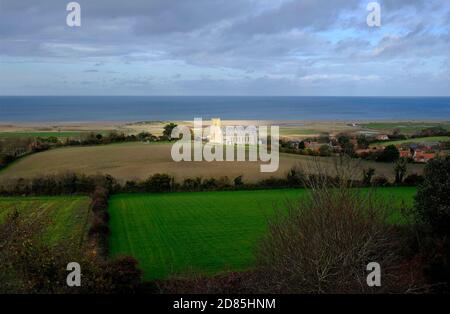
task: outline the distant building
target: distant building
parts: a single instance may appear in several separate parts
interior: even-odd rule
[[[401,150],[399,151],[401,159],[402,158],[411,158],[412,156],[411,150],[407,149],[409,150]]]
[[[389,140],[389,136],[385,134],[379,134],[375,136],[376,140],[381,141],[385,141]]]
[[[210,132],[207,138],[210,143],[217,144],[236,145],[246,145],[244,144],[257,145],[258,143],[258,136],[256,128],[233,127],[233,131],[231,134],[227,134],[227,127],[221,127],[221,118],[212,118],[211,123]],[[263,142],[259,144],[264,144]]]
[[[417,150],[414,152],[413,159],[416,162],[425,163],[436,157],[436,153],[430,152],[425,152]]]
[[[221,122],[220,118],[215,118],[211,119],[211,124],[209,138],[208,138],[210,143],[218,144],[222,144],[224,142],[223,137],[222,129],[221,126]]]

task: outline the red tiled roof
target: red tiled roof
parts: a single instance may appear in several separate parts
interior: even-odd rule
[[[400,157],[409,157],[411,156],[411,152],[408,150],[403,150],[401,151],[400,152]]]
[[[414,156],[415,159],[420,159],[427,160],[435,158],[436,154],[434,153],[428,153],[420,152],[416,152],[416,154]]]

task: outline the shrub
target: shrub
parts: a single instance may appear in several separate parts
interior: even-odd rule
[[[159,174],[159,173],[152,176],[143,183],[143,185],[145,192],[167,192],[171,191],[172,184],[173,178],[170,176],[166,174]]]
[[[415,201],[415,207],[420,220],[424,224],[431,228],[432,232],[439,236],[450,236],[450,156],[446,156],[448,157],[431,160],[425,167],[424,172],[424,181],[419,187]]]
[[[31,221],[23,218],[15,211],[6,218],[0,226],[0,278],[1,282],[0,293],[53,293],[57,294],[64,293],[132,293],[139,290],[142,272],[138,267],[137,261],[129,256],[105,261],[94,256],[82,248],[77,249],[73,246],[62,245],[47,246],[42,243],[40,236],[48,222],[40,217]],[[82,287],[68,287],[66,283],[67,272],[66,267],[68,263],[76,261],[81,265],[82,275]]]
[[[405,185],[412,186],[417,186],[423,183],[424,179],[425,178],[421,175],[417,174],[413,173],[415,174],[411,174],[406,177],[403,182]]]
[[[423,268],[425,274],[433,286],[433,291],[441,293],[448,293],[450,290],[450,183],[449,179],[450,173],[450,156],[446,156],[448,157],[435,159],[429,162],[425,167],[423,181],[419,186],[415,201],[415,211],[417,219],[417,229],[419,249],[425,264]]]
[[[373,198],[370,193],[366,195],[348,188],[314,189],[309,198],[297,203],[291,203],[288,213],[282,212],[269,222],[269,231],[259,248],[257,258],[257,270],[260,275],[256,284],[259,292],[268,293],[347,293],[401,291],[406,291],[410,285],[397,287],[397,275],[395,268],[400,258],[399,252],[400,244],[399,238],[393,227],[387,223],[388,211],[386,206]],[[382,265],[383,286],[379,288],[369,288],[366,283],[366,265],[374,260]]]
[[[296,166],[293,166],[289,171],[287,175],[287,179],[288,185],[292,187],[299,186],[304,186],[306,178],[306,177],[303,171],[300,167]]]
[[[202,189],[209,190],[215,190],[217,187],[217,183],[215,178],[204,179],[201,185]]]
[[[260,187],[267,188],[275,188],[284,187],[288,185],[287,180],[285,180],[280,178],[270,177],[271,178],[264,179],[258,182],[258,184]]]
[[[363,135],[359,135],[357,138],[357,140],[358,148],[363,149],[367,149],[369,146],[371,141],[370,140],[367,136]]]
[[[139,186],[137,182],[133,180],[128,180],[123,187],[123,191],[126,192],[138,192],[139,190]]]
[[[193,179],[192,178],[188,178],[184,180],[182,185],[182,189],[186,191],[199,191],[201,187],[201,178],[198,177]]]
[[[389,186],[389,182],[387,178],[383,176],[378,176],[373,179],[372,184],[377,187],[380,187]]]
[[[138,261],[132,257],[126,256],[121,256],[110,262],[106,263],[105,271],[105,275],[111,282],[111,292],[115,293],[124,294],[136,293],[141,282],[143,272],[138,268]]]
[[[9,154],[0,154],[0,166],[5,166],[7,165],[15,160],[15,157],[13,155]]]
[[[319,155],[322,156],[331,156],[332,152],[332,150],[330,146],[325,144],[321,146],[320,145],[319,151]]]
[[[373,177],[375,173],[375,169],[373,168],[363,169],[363,185],[368,186],[372,185],[371,184],[372,178]]]
[[[170,123],[166,125],[165,124],[163,132],[163,136],[169,139],[170,140],[172,140],[171,133],[172,135],[173,128],[174,130],[177,126],[177,124],[171,123]]]
[[[108,212],[106,211],[99,211],[101,212],[97,212],[95,216],[101,221],[105,222],[103,223],[108,223],[110,219],[110,216]]]
[[[35,177],[31,179],[25,179],[21,178],[8,180],[5,184],[1,192],[4,195],[54,195],[87,194],[94,193],[95,188],[99,186],[105,188],[107,193],[119,190],[118,185],[115,179],[108,175],[94,175],[88,176],[67,172],[54,175],[50,175]]]
[[[226,190],[227,189],[231,186],[230,179],[226,176],[222,176],[218,178],[216,182],[217,184],[217,188],[220,189]]]
[[[232,181],[234,182],[234,186],[237,188],[242,187],[244,184],[243,180],[243,176],[242,175],[237,177]]]
[[[380,154],[377,159],[377,161],[384,162],[393,162],[399,159],[400,157],[400,153],[396,146],[394,145],[389,145],[384,148],[384,149]]]
[[[110,233],[109,228],[106,222],[100,218],[99,217],[95,217],[93,221],[89,230],[89,235],[93,236],[96,235],[103,235],[101,236],[107,235]]]

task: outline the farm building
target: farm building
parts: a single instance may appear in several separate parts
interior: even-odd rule
[[[379,134],[375,136],[376,140],[381,141],[385,141],[389,140],[389,136],[385,134]]]

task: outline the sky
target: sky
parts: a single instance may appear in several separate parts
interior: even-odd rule
[[[450,96],[450,0],[380,0],[381,12],[381,27],[369,27],[366,22],[368,0],[93,0],[77,0],[81,7],[81,27],[69,27],[66,23],[68,0],[0,0],[0,95],[268,95],[331,96]]]

